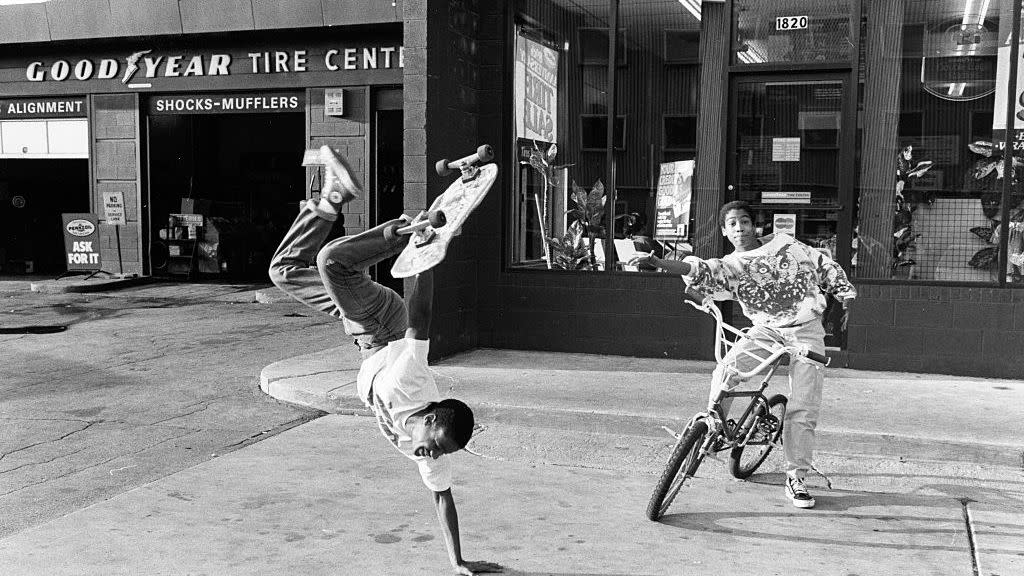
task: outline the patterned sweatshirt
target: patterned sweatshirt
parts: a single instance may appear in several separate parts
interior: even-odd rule
[[[843,299],[856,297],[856,290],[841,267],[825,254],[796,240],[788,235],[782,233],[758,239],[763,245],[751,250],[731,253],[720,259],[703,260],[690,255],[683,260],[691,265],[690,273],[682,277],[689,287],[716,300],[736,300],[741,304],[744,314],[756,325],[777,328],[798,325],[821,317],[826,307],[826,301],[822,290]]]

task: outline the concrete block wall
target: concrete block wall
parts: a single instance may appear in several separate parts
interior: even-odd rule
[[[308,148],[317,148],[326,144],[336,149],[348,160],[356,175],[364,185],[368,182],[368,173],[369,143],[368,139],[369,125],[368,88],[364,87],[344,88],[344,117],[327,116],[324,112],[324,88],[309,89],[307,93],[309,108],[307,131]],[[366,230],[369,222],[369,208],[365,194],[362,199],[356,200],[345,205],[343,209],[345,234],[354,234]],[[317,172],[317,167],[306,167],[306,196],[310,197],[310,181]],[[314,185],[317,192],[322,186],[323,170],[321,169]]]
[[[140,258],[142,252],[140,212],[141,182],[140,158],[138,149],[140,112],[138,95],[134,94],[96,95],[91,97],[91,110],[90,123],[92,143],[92,175],[90,197],[91,210],[100,217],[100,252],[104,270],[112,273],[143,274]],[[102,198],[102,192],[121,191],[124,199],[127,224],[116,230],[114,225],[105,224]],[[118,235],[120,244],[120,267],[118,252]]]
[[[713,359],[714,331],[711,319],[685,304],[682,281],[677,276],[612,274],[568,271],[523,271],[505,273],[497,290],[497,307],[487,316],[481,331],[488,335],[483,345],[501,348],[544,350],[643,357]]]
[[[857,283],[859,294],[849,319],[848,362],[849,368],[949,374],[955,375],[1020,378],[1024,369],[1024,289],[1016,289],[899,285],[874,285]]]
[[[406,0],[403,44],[406,50],[404,77],[405,118],[405,203],[408,211],[416,211],[427,206],[455,180],[454,176],[442,178],[433,169],[434,162],[442,158],[454,159],[470,154],[483,142],[495,146],[500,171],[511,169],[502,164],[502,82],[486,83],[486,79],[496,80],[502,51],[504,3],[475,0]],[[501,200],[504,179],[500,175],[492,190],[463,227],[461,236],[449,246],[446,260],[436,270],[434,312],[432,330],[432,356],[437,357],[476,347],[480,341],[481,306],[489,284],[493,284],[500,266]],[[481,25],[486,19],[494,24],[491,29]]]

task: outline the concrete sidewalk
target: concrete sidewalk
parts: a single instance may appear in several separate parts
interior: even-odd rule
[[[689,574],[793,574],[836,575],[896,573],[906,576],[1024,574],[1024,473],[1019,436],[1024,408],[1024,381],[832,370],[826,384],[817,465],[825,476],[809,478],[818,506],[812,511],[794,509],[781,495],[781,458],[775,453],[749,482],[732,481],[720,463],[708,460],[659,524],[646,521],[643,510],[674,442],[670,432],[704,404],[711,363],[484,349],[456,356],[433,365],[442,392],[467,400],[476,411],[480,427],[466,451],[453,455],[465,557],[501,563],[512,576],[643,576]],[[410,462],[391,448],[368,417],[329,415],[0,541],[0,572],[6,576],[149,574],[251,574],[370,575],[450,573],[431,500]],[[348,344],[271,364],[261,372],[261,387],[277,398],[339,413],[366,414],[353,393],[360,359],[353,345]],[[239,298],[237,289],[177,285],[136,287],[124,292],[149,297]],[[785,377],[779,377],[774,392],[785,392]]]
[[[554,437],[567,431],[580,438],[589,433],[640,438],[664,438],[705,406],[713,363],[707,362],[481,349],[443,360],[432,367],[442,393],[462,399],[474,408],[479,421],[492,425],[511,425],[534,431],[551,430]],[[827,372],[819,434],[819,452],[850,456],[874,456],[906,461],[956,462],[1021,470],[1024,465],[1024,440],[1020,439],[1024,416],[1024,381],[831,369]],[[281,361],[266,367],[261,374],[261,389],[277,398],[340,414],[369,414],[355,396],[355,382],[360,360],[354,346],[346,345]],[[789,392],[785,373],[776,376],[767,394]]]
[[[816,510],[796,510],[781,499],[777,474],[759,475],[754,482],[735,482],[722,477],[719,467],[709,466],[681,493],[661,523],[648,522],[643,514],[655,477],[637,470],[622,472],[574,466],[541,466],[497,459],[475,445],[475,453],[453,454],[464,557],[501,563],[512,576],[733,574],[747,576],[770,574],[948,576],[1024,574],[1019,544],[1024,534],[1021,506],[1022,482],[990,482],[986,502],[962,502],[956,493],[923,494],[911,491],[885,494],[840,490],[819,492]],[[392,449],[367,419],[349,416],[328,416],[0,541],[0,563],[6,576],[48,576],[192,574],[243,575],[347,575],[450,574],[430,495],[422,486],[411,463]]]

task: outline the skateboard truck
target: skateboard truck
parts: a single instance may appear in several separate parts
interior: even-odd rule
[[[490,145],[484,144],[479,147],[475,153],[454,161],[450,161],[446,159],[439,160],[435,165],[435,169],[439,176],[445,177],[449,175],[456,169],[460,170],[462,174],[461,178],[463,182],[468,182],[476,178],[480,169],[476,164],[490,162],[494,157],[493,149]]]
[[[447,222],[444,212],[440,210],[429,211],[431,212],[422,211],[414,218],[410,224],[397,229],[396,233],[400,235],[413,234],[412,242],[417,246],[422,246],[432,241],[436,235],[435,229],[444,226]]]

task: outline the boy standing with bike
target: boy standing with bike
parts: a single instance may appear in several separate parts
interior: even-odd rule
[[[857,292],[839,265],[823,253],[784,234],[756,238],[752,210],[746,201],[734,201],[724,205],[718,214],[722,233],[733,245],[734,251],[720,259],[702,259],[690,256],[681,261],[660,259],[652,254],[635,257],[631,264],[645,263],[682,276],[689,289],[716,300],[737,300],[753,325],[748,334],[750,340],[737,344],[714,370],[710,398],[712,404],[722,389],[730,390],[741,383],[735,372],[752,370],[767,353],[756,342],[804,345],[811,351],[825,354],[824,331],[821,320],[827,303],[823,291],[836,295],[846,311]],[[813,508],[815,501],[806,488],[804,479],[811,466],[823,384],[823,365],[806,359],[793,357],[789,370],[791,391],[783,426],[783,444],[786,460],[786,495],[797,508]],[[730,399],[724,399],[721,406],[723,418],[728,412]]]

